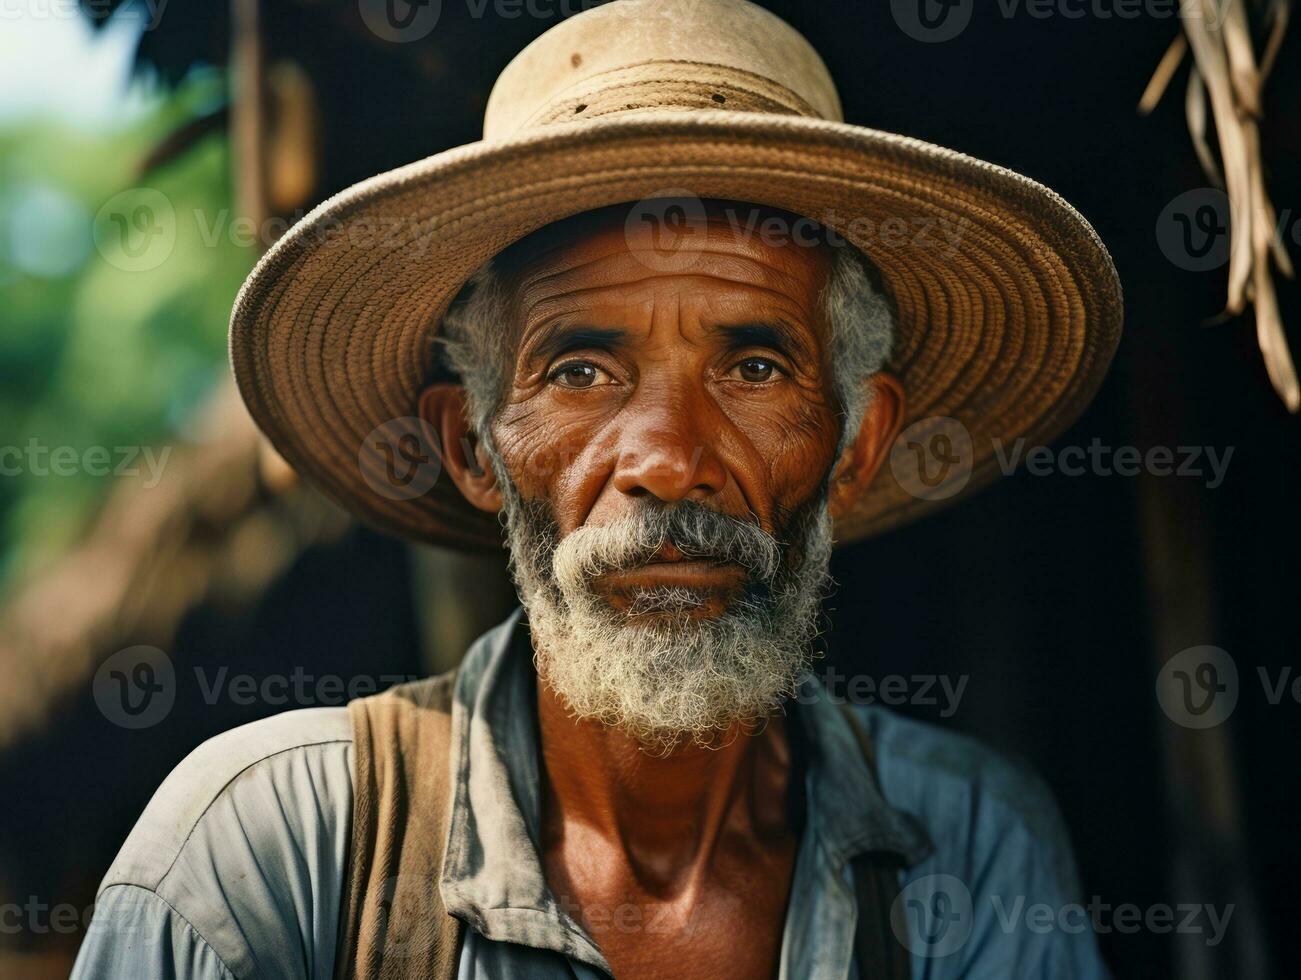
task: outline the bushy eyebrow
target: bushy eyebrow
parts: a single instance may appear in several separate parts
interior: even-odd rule
[[[723,335],[731,348],[754,347],[767,347],[793,358],[805,357],[811,359],[815,358],[815,353],[807,341],[798,330],[783,320],[717,325],[711,331]]]
[[[594,349],[615,352],[627,346],[628,338],[624,330],[609,328],[602,328],[580,325],[554,327],[546,331],[545,335],[533,344],[528,358],[532,361],[549,361],[560,355],[573,350]]]

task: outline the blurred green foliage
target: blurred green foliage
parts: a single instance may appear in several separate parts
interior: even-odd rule
[[[196,70],[131,124],[109,131],[81,131],[43,120],[0,128],[0,474],[0,590],[59,555],[82,534],[116,479],[148,479],[139,457],[140,477],[99,474],[103,465],[80,465],[90,447],[106,447],[111,469],[126,457],[117,447],[164,447],[184,440],[196,408],[226,371],[225,330],[236,291],[257,255],[233,230],[228,141],[221,126],[174,158],[142,174],[141,165],[158,145],[188,122],[219,109],[226,99],[225,79],[212,69]],[[52,467],[49,453],[61,447],[64,466]]]

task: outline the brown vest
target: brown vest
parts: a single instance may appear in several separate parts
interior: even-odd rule
[[[451,713],[455,671],[350,702],[348,706],[354,735],[355,785],[351,837],[341,902],[335,977],[379,980],[456,980],[463,924],[447,913],[438,892],[452,806]],[[853,861],[858,911],[854,949],[860,977],[905,980],[910,976],[909,954],[894,937],[890,922],[891,907],[898,890],[899,861],[892,855],[872,851]],[[872,746],[857,719],[848,714],[869,766],[875,771]]]

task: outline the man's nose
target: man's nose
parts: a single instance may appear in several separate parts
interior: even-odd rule
[[[629,406],[629,424],[621,431],[613,481],[615,489],[631,496],[652,496],[667,504],[686,499],[704,500],[722,492],[727,482],[727,471],[714,444],[718,431],[717,421],[707,407],[694,400],[677,397],[656,406]]]

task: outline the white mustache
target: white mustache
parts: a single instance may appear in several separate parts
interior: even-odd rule
[[[645,508],[605,526],[581,526],[562,538],[552,558],[554,577],[563,590],[582,589],[597,576],[613,571],[626,571],[645,565],[668,543],[688,557],[736,564],[748,570],[758,581],[772,581],[782,568],[782,547],[776,538],[755,524],[734,518],[691,501],[668,508]]]

